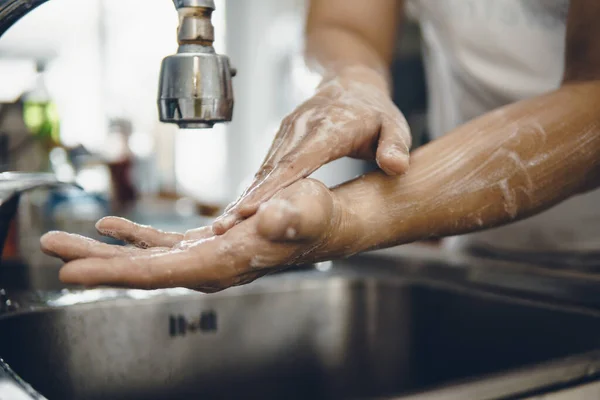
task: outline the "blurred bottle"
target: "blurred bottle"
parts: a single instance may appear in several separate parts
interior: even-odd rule
[[[29,130],[34,136],[44,147],[48,152],[60,143],[60,120],[57,107],[51,98],[45,82],[45,63],[39,62],[37,65],[37,76],[36,83],[33,89],[22,97],[23,105],[23,117],[25,124]]]
[[[133,132],[133,127],[131,121],[121,118],[115,118],[110,121],[108,141],[111,145],[111,154],[105,154],[111,177],[111,188],[113,204],[113,212],[118,212],[126,210],[133,206],[138,198],[138,192],[133,180],[133,170],[135,163],[134,155],[129,145],[129,140]]]

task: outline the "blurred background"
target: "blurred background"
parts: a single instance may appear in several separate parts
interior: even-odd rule
[[[171,0],[54,0],[35,10],[16,24],[0,41],[0,171],[40,171],[56,173],[61,179],[74,179],[86,191],[66,190],[30,194],[23,202],[4,258],[25,258],[31,264],[51,262],[38,251],[39,235],[50,229],[63,229],[96,237],[94,221],[107,214],[120,215],[164,229],[181,231],[207,223],[243,190],[261,163],[282,118],[312,93],[319,80],[305,68],[302,58],[303,34],[307,0],[215,0],[217,10],[213,16],[216,33],[216,50],[229,56],[238,73],[234,79],[235,105],[233,122],[210,130],[182,130],[158,121],[156,101],[161,59],[176,52],[177,15]],[[395,80],[394,98],[410,122],[416,146],[426,142],[425,116],[426,102],[418,27],[409,18],[400,32],[393,69]],[[375,167],[368,163],[345,158],[321,169],[313,176],[333,186]]]

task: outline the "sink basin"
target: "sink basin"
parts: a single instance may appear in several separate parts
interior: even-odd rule
[[[269,277],[248,286],[208,295],[179,290],[152,292],[102,290],[64,293],[47,302],[50,306],[0,317],[0,356],[27,382],[49,399],[141,399],[252,398],[275,399],[320,399],[397,397],[425,391],[593,350],[600,347],[600,317],[595,313],[559,307],[487,293],[459,285],[391,276],[360,275],[335,269],[327,273],[305,272]]]

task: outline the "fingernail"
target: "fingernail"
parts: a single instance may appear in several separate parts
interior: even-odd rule
[[[103,218],[102,218],[96,222],[95,227],[98,230],[102,229],[100,227],[102,223],[106,220],[106,217],[105,217]]]
[[[65,232],[55,230],[54,231],[50,231],[44,234],[42,237],[43,238],[53,237],[54,236],[63,234]]]

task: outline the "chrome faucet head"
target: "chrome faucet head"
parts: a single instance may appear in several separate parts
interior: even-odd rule
[[[214,38],[214,28],[211,21],[211,15],[215,8],[214,0],[173,0],[180,16],[178,34],[179,48],[177,54],[167,57],[163,60],[160,77],[158,103],[160,121],[168,123],[175,123],[181,128],[211,128],[214,124],[231,121],[233,112],[234,100],[231,80],[235,73],[227,56],[216,54],[213,46]]]
[[[158,102],[159,117],[162,122],[178,124],[182,128],[210,128],[216,123],[232,121],[234,101],[231,79],[235,75],[235,71],[230,65],[228,57],[216,54],[213,47],[214,29],[211,18],[215,5],[213,0],[172,0],[179,14],[179,27],[178,32],[179,48],[177,54],[164,59],[160,76]],[[29,12],[49,0],[0,0],[0,37],[17,21]]]

